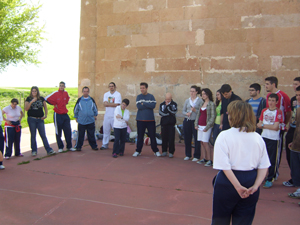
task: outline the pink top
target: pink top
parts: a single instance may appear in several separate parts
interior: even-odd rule
[[[10,104],[9,106],[8,106],[4,108],[3,107],[3,111],[4,111],[6,115],[6,119],[10,121],[18,121],[21,115],[22,108],[21,107],[17,105],[15,109],[12,108]]]
[[[207,115],[207,111],[206,108],[200,108],[200,114],[198,122],[198,125],[202,126],[206,126]]]

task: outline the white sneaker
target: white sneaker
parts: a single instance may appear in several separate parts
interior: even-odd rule
[[[205,164],[206,162],[206,160],[204,159],[202,159],[196,162],[199,164]]]
[[[154,155],[157,155],[155,156],[159,157],[161,156],[160,152],[155,152]]]
[[[184,160],[189,160],[191,158],[189,157],[185,157]]]
[[[138,152],[136,152],[131,156],[136,157],[140,155],[142,154]]]
[[[76,151],[76,148],[71,148],[69,149],[66,150],[72,151]]]
[[[63,152],[63,149],[59,149],[58,152],[61,153]]]
[[[207,161],[205,165],[204,166],[206,167],[214,165],[213,164],[211,160]]]
[[[163,152],[161,156],[167,156],[167,152]]]
[[[0,165],[0,170],[4,170],[5,168],[5,166],[4,165]]]
[[[199,160],[198,158],[193,158],[192,162],[195,162]]]
[[[169,158],[173,158],[173,154],[171,153],[169,153]]]

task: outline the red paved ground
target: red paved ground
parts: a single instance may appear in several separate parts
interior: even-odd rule
[[[111,155],[111,150],[92,151],[86,142],[82,152],[70,152],[58,154],[38,161],[31,157],[30,152],[25,152],[25,158],[13,157],[9,160],[4,161],[6,169],[0,172],[1,181],[0,192],[0,224],[152,224],[211,224],[212,194],[213,190],[211,182],[216,172],[213,168],[208,168],[190,161],[184,161],[184,147],[181,143],[176,145],[175,158],[159,157],[154,156],[149,146],[144,147],[142,155],[136,158],[131,156],[135,150],[135,146],[131,144],[126,144],[125,156],[114,159]],[[291,199],[287,197],[287,192],[293,192],[295,188],[284,187],[281,183],[289,177],[288,168],[283,156],[279,179],[275,182],[274,187],[268,190],[262,189],[257,208],[254,224],[299,224],[299,208],[297,199]],[[43,148],[39,148],[38,158],[47,154]],[[30,160],[30,164],[17,165],[18,162]],[[52,144],[53,148],[57,150],[56,144]],[[26,136],[24,131],[23,139]]]

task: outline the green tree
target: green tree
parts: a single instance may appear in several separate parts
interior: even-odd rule
[[[37,56],[39,52],[40,42],[44,39],[42,35],[44,26],[38,26],[38,13],[41,6],[30,5],[24,2],[24,0],[0,0],[0,72],[4,70],[9,64],[15,65],[21,62],[28,64],[30,63],[35,64],[39,63]]]

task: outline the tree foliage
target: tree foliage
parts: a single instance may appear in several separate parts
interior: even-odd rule
[[[9,64],[15,65],[21,62],[26,64],[30,63],[37,64],[39,63],[37,56],[39,51],[40,43],[43,39],[42,35],[44,26],[38,26],[38,13],[41,5],[36,6],[24,3],[24,0],[0,0],[0,72],[4,70]]]

